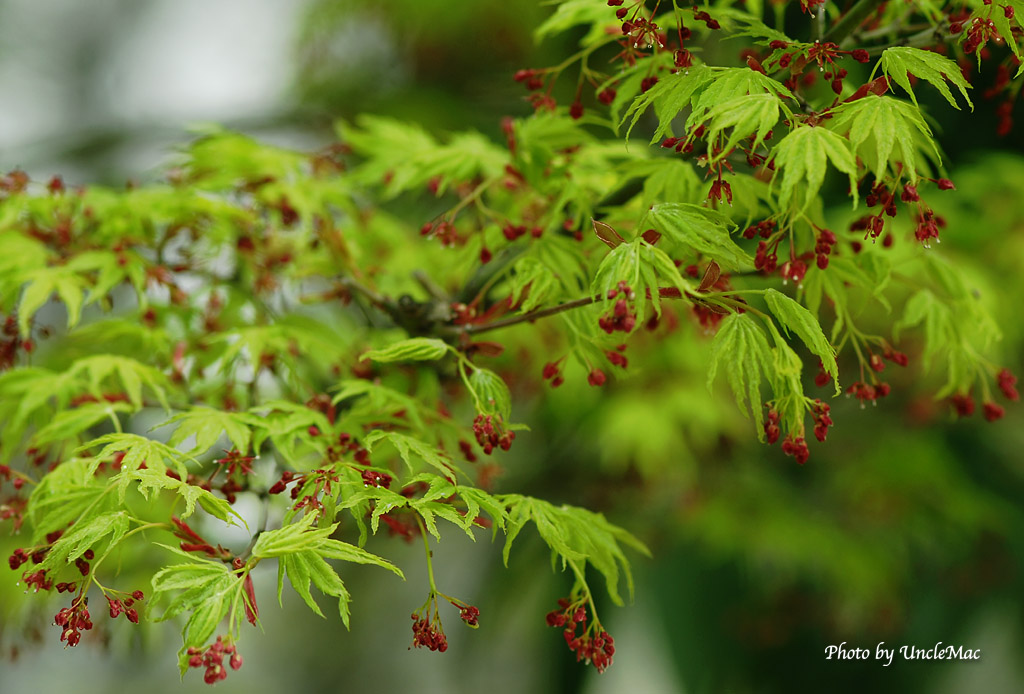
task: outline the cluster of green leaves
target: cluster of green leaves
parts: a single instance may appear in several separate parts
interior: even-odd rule
[[[826,226],[847,225],[849,212],[834,209],[830,171],[844,177],[855,209],[861,187],[925,185],[941,170],[941,154],[909,77],[926,82],[957,107],[950,83],[970,106],[967,83],[953,60],[910,46],[884,48],[874,68],[908,93],[910,101],[844,86],[840,97],[791,89],[766,70],[696,63],[674,71],[668,54],[651,45],[596,86],[616,89],[610,114],[574,118],[561,106],[507,122],[503,144],[471,131],[438,137],[415,124],[368,116],[337,126],[341,144],[310,155],[258,143],[241,135],[213,130],[196,138],[164,181],[123,191],[5,184],[0,212],[0,312],[9,319],[3,334],[20,361],[0,375],[0,461],[31,483],[19,500],[31,548],[46,554],[39,568],[58,581],[76,575],[75,561],[92,549],[95,573],[109,554],[161,541],[152,604],[166,603],[161,620],[187,614],[182,652],[203,647],[226,618],[233,639],[255,606],[246,586],[257,563],[277,562],[279,598],[286,578],[308,607],[321,614],[310,587],[336,600],[347,626],[351,597],[334,561],[376,565],[403,577],[401,569],[363,547],[382,525],[440,539],[444,520],[469,535],[486,523],[506,536],[504,557],[528,521],[588,596],[587,564],[603,575],[611,600],[620,603],[619,574],[633,585],[623,546],[645,553],[644,544],[597,513],[516,494],[491,493],[468,453],[472,418],[495,418],[502,431],[515,429],[516,357],[484,365],[501,347],[475,341],[477,333],[560,313],[545,338],[517,345],[536,361],[569,356],[587,373],[622,366],[621,337],[603,331],[598,320],[615,311],[627,286],[637,333],[689,306],[717,315],[704,367],[709,388],[721,373],[761,438],[765,403],[779,414],[784,432],[800,438],[813,399],[805,394],[805,366],[819,363],[839,394],[842,349],[864,374],[865,350],[920,331],[925,363],[945,352],[945,380],[936,397],[965,393],[987,377],[998,330],[965,270],[935,249],[922,249],[905,227],[893,250],[867,245],[860,231],[837,231],[839,242],[826,270],[813,267],[795,283],[755,268],[759,241],[736,232],[764,220],[776,224],[769,240],[790,263],[805,262]],[[250,547],[185,551],[170,545],[179,517],[242,523],[230,501],[238,490],[271,504],[270,490],[283,471],[294,490],[271,529],[249,518]],[[581,56],[610,48],[615,13],[598,0],[569,0],[537,30],[541,38],[585,26]],[[726,33],[765,48],[774,40],[790,44],[802,70],[815,47],[762,24],[760,2],[715,8]],[[694,158],[625,141],[636,128],[704,149]],[[731,198],[711,197],[702,166],[731,182]],[[717,289],[690,281],[713,268],[726,273]],[[678,10],[652,17],[667,28],[680,25]],[[253,463],[242,472],[224,472],[233,455]],[[902,318],[877,322],[877,313],[899,305]],[[764,64],[777,67],[782,49],[773,50]],[[741,151],[757,163],[744,172]]]

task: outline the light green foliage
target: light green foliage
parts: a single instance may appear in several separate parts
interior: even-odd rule
[[[153,594],[151,598],[153,604],[157,604],[166,596],[172,596],[159,620],[167,620],[191,611],[182,632],[183,644],[179,654],[179,666],[183,675],[188,666],[186,653],[188,648],[201,648],[208,642],[223,619],[231,612],[233,623],[241,619],[240,603],[243,589],[243,580],[222,563],[205,560],[199,560],[182,552],[180,554],[188,559],[188,563],[172,565],[158,571],[152,578]]]
[[[55,268],[42,268],[26,274],[28,282],[24,289],[17,308],[19,316],[19,329],[22,335],[27,336],[33,315],[49,298],[52,293],[56,293],[67,308],[67,328],[73,328],[79,321],[84,300],[84,282],[67,266]]]
[[[741,410],[752,415],[758,436],[763,439],[763,418],[761,388],[762,381],[774,371],[771,349],[762,330],[755,324],[748,314],[732,314],[724,319],[711,344],[711,360],[707,375],[709,390],[719,372],[723,371]]]
[[[123,511],[116,511],[95,516],[87,521],[81,521],[75,524],[73,528],[54,543],[37,570],[58,571],[82,556],[88,549],[112,547],[118,543],[128,530],[130,521],[129,515]]]
[[[534,35],[538,42],[547,37],[555,35],[582,24],[590,25],[589,31],[580,41],[581,45],[589,45],[602,38],[604,28],[608,26],[614,26],[614,16],[610,16],[606,8],[597,3],[590,0],[565,0],[558,3],[554,12],[535,30]]]
[[[384,441],[390,443],[399,454],[411,474],[419,470],[421,461],[439,471],[443,475],[453,477],[459,471],[449,457],[442,454],[435,448],[413,437],[395,432],[387,432],[378,430],[370,433],[364,440],[367,449],[372,451],[377,442]]]
[[[912,105],[889,97],[869,95],[861,99],[841,105],[834,110],[835,117],[828,126],[838,133],[847,135],[855,153],[879,181],[889,169],[897,178],[905,174],[912,184],[917,181],[919,169],[929,172],[928,161],[933,162],[937,165],[941,158],[931,132],[919,109]]]
[[[627,139],[640,118],[647,109],[653,105],[659,125],[651,139],[652,143],[672,132],[671,125],[673,121],[681,111],[690,106],[692,98],[704,89],[712,79],[712,70],[702,66],[685,72],[679,72],[663,79],[646,92],[635,99],[623,116],[620,125],[630,118],[630,125],[626,132]]]
[[[195,407],[189,411],[179,413],[157,427],[178,424],[168,441],[168,445],[177,447],[191,437],[195,437],[195,443],[190,455],[202,454],[210,450],[224,434],[236,450],[244,454],[249,452],[253,427],[261,427],[264,420],[249,413],[227,412],[207,407]]]
[[[517,261],[513,269],[514,273],[512,279],[512,303],[522,302],[520,306],[522,311],[528,312],[540,307],[549,302],[550,298],[561,295],[559,280],[550,267],[533,257],[524,257]]]
[[[641,238],[637,238],[630,242],[619,245],[609,253],[595,273],[591,293],[610,306],[622,296],[609,298],[609,292],[616,291],[619,283],[624,282],[640,299],[636,302],[637,322],[642,324],[646,316],[647,296],[652,300],[656,316],[661,314],[661,303],[659,293],[659,277],[663,284],[676,287],[681,291],[686,291],[686,285],[669,257],[662,251],[652,246]]]
[[[91,458],[74,457],[67,460],[51,473],[43,478],[31,493],[28,519],[31,524],[33,544],[37,544],[49,533],[65,528],[70,523],[87,521],[97,516],[115,511],[114,496],[108,493],[109,487],[94,475],[100,461]]]
[[[745,118],[741,120],[748,129],[754,121],[758,123],[758,140],[763,139],[763,135],[771,126],[765,127],[764,112],[772,113],[781,108],[787,115],[791,113],[783,100],[788,99],[792,100],[792,95],[784,85],[764,74],[745,67],[741,68],[718,68],[712,71],[706,87],[692,98],[692,114],[687,121],[688,125],[700,123],[709,118],[714,120],[712,113],[718,112],[721,119],[724,115],[722,108],[723,104],[747,95],[757,98],[744,100],[741,110],[748,112]],[[775,107],[771,107],[771,100],[775,101]],[[749,129],[748,135],[755,130]],[[734,108],[740,103],[736,101]]]
[[[910,47],[890,47],[882,53],[880,63],[883,73],[894,81],[908,93],[916,106],[918,101],[911,87],[908,75],[912,75],[933,85],[954,108],[959,108],[946,83],[948,81],[957,87],[964,99],[973,110],[973,105],[967,93],[971,85],[966,81],[958,65],[947,57],[932,52]]]
[[[726,270],[743,270],[752,266],[754,260],[730,238],[730,233],[734,226],[730,219],[719,212],[692,204],[664,203],[651,208],[645,217],[644,222],[680,245],[715,261]]]
[[[819,323],[808,309],[789,297],[773,289],[768,289],[764,297],[766,304],[785,329],[796,334],[811,352],[820,359],[826,371],[832,378],[836,386],[836,394],[839,394],[838,367],[836,362],[835,351],[826,338]]]
[[[435,361],[445,356],[451,348],[441,340],[429,338],[411,338],[390,345],[383,349],[373,350],[360,357],[383,363],[406,361]]]
[[[477,176],[492,178],[501,172],[506,156],[504,152],[478,133],[463,133],[454,135],[443,145],[417,125],[377,117],[359,119],[357,128],[339,124],[339,136],[368,159],[354,179],[357,183],[374,184],[386,181],[387,194],[393,196],[423,185],[436,177],[438,193],[444,193],[453,182],[470,180]]]
[[[633,579],[620,543],[644,554],[650,554],[645,545],[624,530],[608,523],[602,515],[571,506],[556,506],[544,501],[519,495],[506,495],[500,498],[509,508],[507,536],[503,554],[507,565],[511,545],[527,522],[533,522],[542,539],[551,549],[553,566],[560,560],[562,568],[570,567],[579,581],[583,581],[585,566],[588,562],[604,576],[609,595],[616,604],[623,604],[618,589],[620,569],[625,575],[630,596],[633,592]]]
[[[501,377],[488,369],[477,367],[473,371],[469,378],[467,385],[473,395],[476,406],[477,412],[481,414],[497,414],[506,422],[510,421],[512,407],[511,394],[507,385]]]
[[[780,108],[783,104],[776,95],[768,93],[753,93],[743,96],[729,98],[717,103],[704,113],[695,109],[692,119],[701,114],[707,123],[708,137],[709,141],[718,141],[722,136],[725,140],[716,158],[722,158],[743,140],[753,137],[750,147],[755,149],[764,142],[765,137],[776,125],[780,117]],[[728,136],[724,136],[725,131],[729,131]]]
[[[716,51],[693,50],[691,67],[676,69],[674,51],[622,45],[614,10],[599,0],[567,0],[535,32],[539,39],[583,27],[579,55],[538,75],[548,80],[579,69],[584,116],[543,100],[563,86],[533,91],[539,112],[503,123],[501,132],[438,134],[409,121],[366,115],[338,125],[341,144],[310,155],[212,128],[182,150],[166,180],[123,191],[93,186],[78,193],[0,185],[0,294],[6,362],[0,364],[0,460],[26,489],[10,505],[54,580],[81,580],[73,562],[92,548],[99,577],[149,570],[162,619],[183,618],[182,668],[189,648],[203,648],[226,623],[230,640],[241,635],[255,565],[277,565],[279,601],[286,579],[310,610],[322,614],[312,588],[337,601],[339,616],[349,626],[351,600],[341,562],[373,565],[404,577],[401,569],[365,547],[380,527],[430,543],[451,532],[505,534],[504,560],[526,524],[533,523],[556,568],[572,570],[574,594],[589,595],[587,565],[602,575],[613,603],[634,590],[626,549],[648,554],[644,543],[597,512],[492,489],[496,467],[530,475],[518,451],[547,465],[594,460],[571,490],[589,499],[607,473],[638,476],[607,504],[637,500],[634,516],[660,514],[658,492],[708,546],[807,568],[848,590],[856,582],[817,557],[815,549],[850,546],[860,561],[887,561],[881,552],[843,537],[834,518],[804,537],[794,508],[812,505],[768,473],[781,455],[749,470],[737,430],[748,427],[730,403],[708,407],[696,392],[722,375],[763,441],[766,407],[778,414],[786,437],[803,436],[809,407],[803,384],[819,358],[837,393],[866,372],[864,354],[902,347],[943,373],[936,397],[967,393],[991,377],[1000,330],[987,267],[972,267],[957,249],[986,210],[951,213],[932,200],[941,153],[909,82],[914,75],[957,106],[952,85],[969,105],[968,85],[951,59],[911,47],[887,48],[876,66],[911,99],[868,94],[846,101],[782,83],[818,66],[805,60],[813,47],[763,23],[766,2],[706,6],[723,27],[694,34],[789,42],[797,66],[776,66],[783,48],[764,58],[766,68],[709,64]],[[907,204],[886,228],[897,242],[873,245],[849,224],[863,214],[857,189],[881,186],[897,197],[910,183],[949,221],[948,245],[926,251],[910,239],[932,208]],[[955,503],[956,476],[945,475],[938,495],[967,527],[996,524],[983,502]],[[749,531],[764,547],[748,547],[739,517],[718,495],[778,519]],[[248,545],[214,546],[203,538],[212,525],[235,523],[249,529]],[[511,421],[515,415],[559,442],[536,437],[506,454],[492,440],[527,427]],[[778,272],[761,271],[766,252],[783,267],[810,266],[789,297]],[[632,329],[606,331],[625,284]],[[692,11],[661,4],[656,20],[668,35]],[[268,507],[257,525],[234,509],[241,494]],[[813,261],[829,226],[838,238],[824,270]],[[671,148],[625,143],[635,128],[651,141],[681,134]],[[710,491],[681,511],[678,496],[699,482]],[[1008,41],[1024,10],[1017,0],[1018,17],[996,25]],[[891,2],[878,10],[886,23],[908,8]],[[610,115],[590,101],[591,88],[610,101]],[[848,478],[865,496],[885,494],[859,479]],[[836,211],[835,198],[851,198],[855,212]],[[500,463],[477,460],[475,440]],[[929,495],[909,477],[890,482]],[[864,573],[867,594],[887,588]],[[836,564],[853,573],[859,564],[840,555]],[[735,448],[743,453],[720,466],[718,456]],[[827,188],[830,168],[847,180]],[[1011,166],[993,180],[1022,178]],[[928,21],[944,21],[927,3]]]
[[[857,165],[848,140],[823,127],[802,126],[794,129],[773,148],[773,159],[778,173],[772,183],[778,186],[779,206],[785,210],[791,207],[795,213],[803,212],[818,195],[824,181],[829,160],[840,172],[847,174],[855,206],[857,200],[856,183]]]

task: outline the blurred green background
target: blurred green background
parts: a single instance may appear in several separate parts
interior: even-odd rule
[[[514,396],[517,418],[532,427],[503,458],[497,491],[516,491],[600,510],[649,544],[655,558],[635,557],[636,599],[632,607],[599,606],[616,643],[615,665],[602,677],[574,661],[559,632],[544,626],[544,615],[572,584],[569,576],[549,571],[546,552],[535,538],[524,539],[503,569],[499,546],[449,533],[435,551],[439,586],[479,606],[482,628],[470,633],[448,616],[451,648],[443,654],[410,650],[410,611],[424,599],[422,548],[380,537],[377,549],[406,569],[407,583],[354,566],[344,577],[354,597],[351,633],[335,619],[320,620],[286,592],[284,609],[277,609],[273,573],[256,576],[265,634],[250,633],[239,645],[247,665],[218,687],[222,691],[353,690],[440,692],[817,692],[1024,692],[1024,419],[1018,406],[993,426],[976,417],[957,422],[946,405],[929,399],[938,381],[919,368],[886,372],[894,394],[866,410],[844,397],[832,401],[835,429],[804,466],[757,442],[726,391],[705,388],[709,338],[680,307],[677,318],[631,345],[629,377],[595,390],[571,371],[563,389],[540,391],[540,370],[545,328],[518,327],[501,335],[511,355],[530,346],[535,364]],[[571,33],[537,44],[530,33],[552,10],[534,1],[345,0],[96,0],[0,1],[1,169],[22,167],[38,178],[61,172],[70,184],[152,178],[195,123],[216,122],[286,146],[314,148],[332,141],[332,122],[368,111],[415,121],[436,132],[475,128],[499,141],[501,116],[530,113],[514,70],[557,63],[572,52],[580,35]],[[992,104],[979,98],[975,113],[953,113],[944,103],[923,101],[936,119],[958,193],[934,201],[949,223],[940,249],[976,271],[978,290],[994,297],[1001,329],[1000,361],[1020,375],[1023,335],[1018,307],[1024,303],[1024,130],[998,140]],[[110,633],[110,651],[89,643],[62,653],[55,629],[45,628],[26,644],[22,626],[35,608],[50,616],[57,608],[23,596],[7,571],[0,586],[1,689],[174,692],[204,687],[194,672],[179,684],[173,654],[179,645],[176,627]],[[880,642],[929,648],[938,642],[982,650],[980,661],[895,662],[887,668],[872,657]],[[825,647],[842,642],[873,651],[867,662],[825,660]],[[918,352],[912,332],[901,346],[914,357]],[[894,317],[881,315],[873,326],[882,333]]]

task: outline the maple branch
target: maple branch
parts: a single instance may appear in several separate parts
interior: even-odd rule
[[[492,330],[524,322],[528,322],[562,312],[594,303],[598,297],[584,297],[550,307],[511,317],[497,320],[489,323],[476,325],[455,326],[458,333],[478,334]]]

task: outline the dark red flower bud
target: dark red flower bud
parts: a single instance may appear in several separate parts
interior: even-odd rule
[[[997,374],[997,383],[1004,396],[1010,400],[1015,401],[1019,400],[1019,394],[1016,388],[1017,379],[1008,369],[1004,368]]]
[[[1004,407],[991,402],[986,402],[983,406],[984,416],[987,421],[992,422],[1002,418],[1005,413]]]

